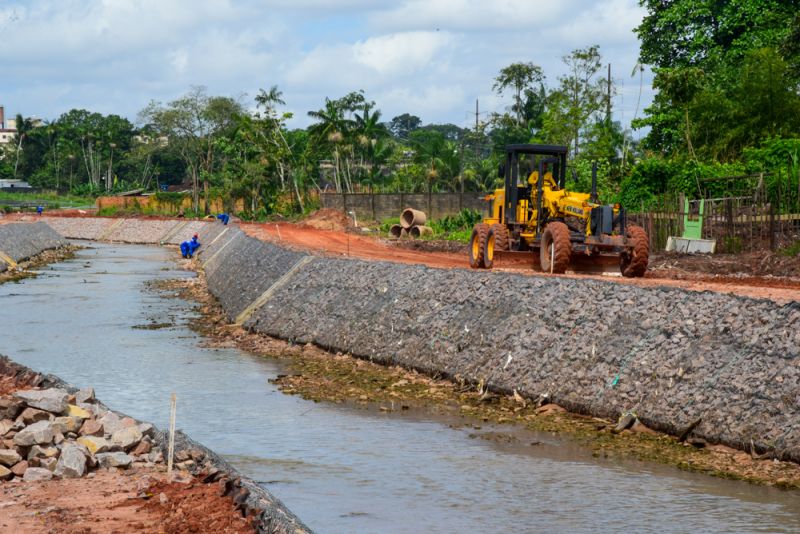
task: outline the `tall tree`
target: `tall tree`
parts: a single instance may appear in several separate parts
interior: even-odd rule
[[[573,157],[578,155],[585,130],[598,120],[607,103],[606,94],[610,81],[597,75],[601,68],[601,57],[598,46],[594,45],[584,49],[577,49],[562,58],[567,68],[567,73],[559,78],[559,86],[549,94],[543,121],[543,137],[547,140],[572,146]]]
[[[509,88],[513,90],[514,96],[514,103],[511,109],[515,112],[518,124],[523,126],[525,115],[525,104],[523,100],[523,95],[526,91],[530,91],[529,95],[536,95],[538,89],[543,88],[544,79],[545,79],[542,69],[538,66],[530,62],[513,63],[502,69],[496,78],[493,86],[493,90],[501,95]]]
[[[396,138],[402,140],[408,140],[411,133],[422,125],[422,120],[417,116],[408,113],[404,113],[393,118],[389,124],[389,129]]]

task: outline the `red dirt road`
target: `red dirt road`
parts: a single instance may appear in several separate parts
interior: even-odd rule
[[[351,257],[360,259],[424,265],[440,268],[469,268],[466,255],[442,252],[430,252],[400,248],[383,239],[334,230],[322,230],[291,223],[242,223],[240,228],[252,237],[311,252],[334,257]],[[650,270],[644,278],[631,279],[605,274],[573,274],[557,275],[569,278],[591,278],[646,287],[674,287],[697,291],[711,291],[772,300],[781,303],[800,301],[800,279],[772,277],[742,277],[697,273],[684,273],[678,274],[670,270]],[[494,268],[494,272],[512,272],[532,276],[552,276],[533,270],[532,262],[528,265],[515,262]]]
[[[342,231],[337,221],[330,222],[332,230],[319,229],[320,221],[315,221],[316,228],[308,225],[288,223],[241,223],[241,227],[249,236],[318,254],[335,257],[348,257],[376,261],[385,261],[410,264],[420,264],[438,268],[469,268],[467,257],[462,253],[434,252],[401,248],[388,240],[373,236]],[[616,272],[605,274],[591,274],[587,273],[558,275],[569,278],[591,278],[646,287],[673,287],[696,291],[711,291],[772,300],[781,303],[800,301],[800,278],[779,276],[746,276],[717,271],[711,265],[706,272],[702,264],[690,270],[668,267],[658,267],[650,269],[644,278],[632,279],[623,278]],[[529,260],[501,261],[496,262],[495,272],[511,272],[532,276],[551,276],[533,269],[533,257]],[[14,222],[36,222],[36,216],[14,214],[0,218],[0,224]],[[66,212],[49,212],[49,216],[87,216],[73,210]],[[169,219],[169,217],[142,217],[146,219]]]

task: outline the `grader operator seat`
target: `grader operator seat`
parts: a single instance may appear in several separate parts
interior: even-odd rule
[[[568,148],[564,146],[551,145],[511,144],[506,146],[505,160],[500,169],[503,178],[506,193],[504,210],[502,211],[504,224],[515,224],[516,205],[522,199],[531,198],[532,188],[536,188],[537,203],[541,202],[544,180],[538,180],[539,176],[547,176],[546,169],[552,168],[552,178],[558,189],[563,189],[566,181],[566,160]],[[519,186],[519,164],[521,159],[527,155],[534,164],[535,183],[530,183],[526,180],[524,186]],[[537,213],[542,214],[541,206],[537,206]]]

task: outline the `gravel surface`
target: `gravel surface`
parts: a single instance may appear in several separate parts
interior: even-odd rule
[[[117,220],[110,218],[91,218],[43,217],[43,221],[64,237],[75,239],[81,239],[96,240]]]

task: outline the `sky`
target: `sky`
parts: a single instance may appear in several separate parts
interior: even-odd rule
[[[235,97],[251,108],[258,89],[277,85],[283,92],[292,127],[306,127],[311,121],[306,112],[322,108],[325,97],[338,98],[354,90],[364,89],[367,99],[375,101],[385,120],[406,112],[422,117],[424,123],[451,123],[461,126],[475,125],[475,102],[478,98],[482,121],[488,112],[501,112],[511,104],[511,95],[499,96],[492,92],[493,81],[500,69],[514,62],[533,62],[544,69],[549,87],[555,86],[564,69],[561,58],[573,50],[597,44],[617,86],[613,117],[624,125],[643,110],[652,99],[651,72],[632,75],[640,47],[633,31],[644,15],[636,0],[179,0],[0,0],[1,69],[0,100],[8,117],[18,114],[52,120],[73,108],[125,116],[135,123],[138,112],[153,100],[166,103],[188,92],[192,86],[205,86],[209,94]]]

